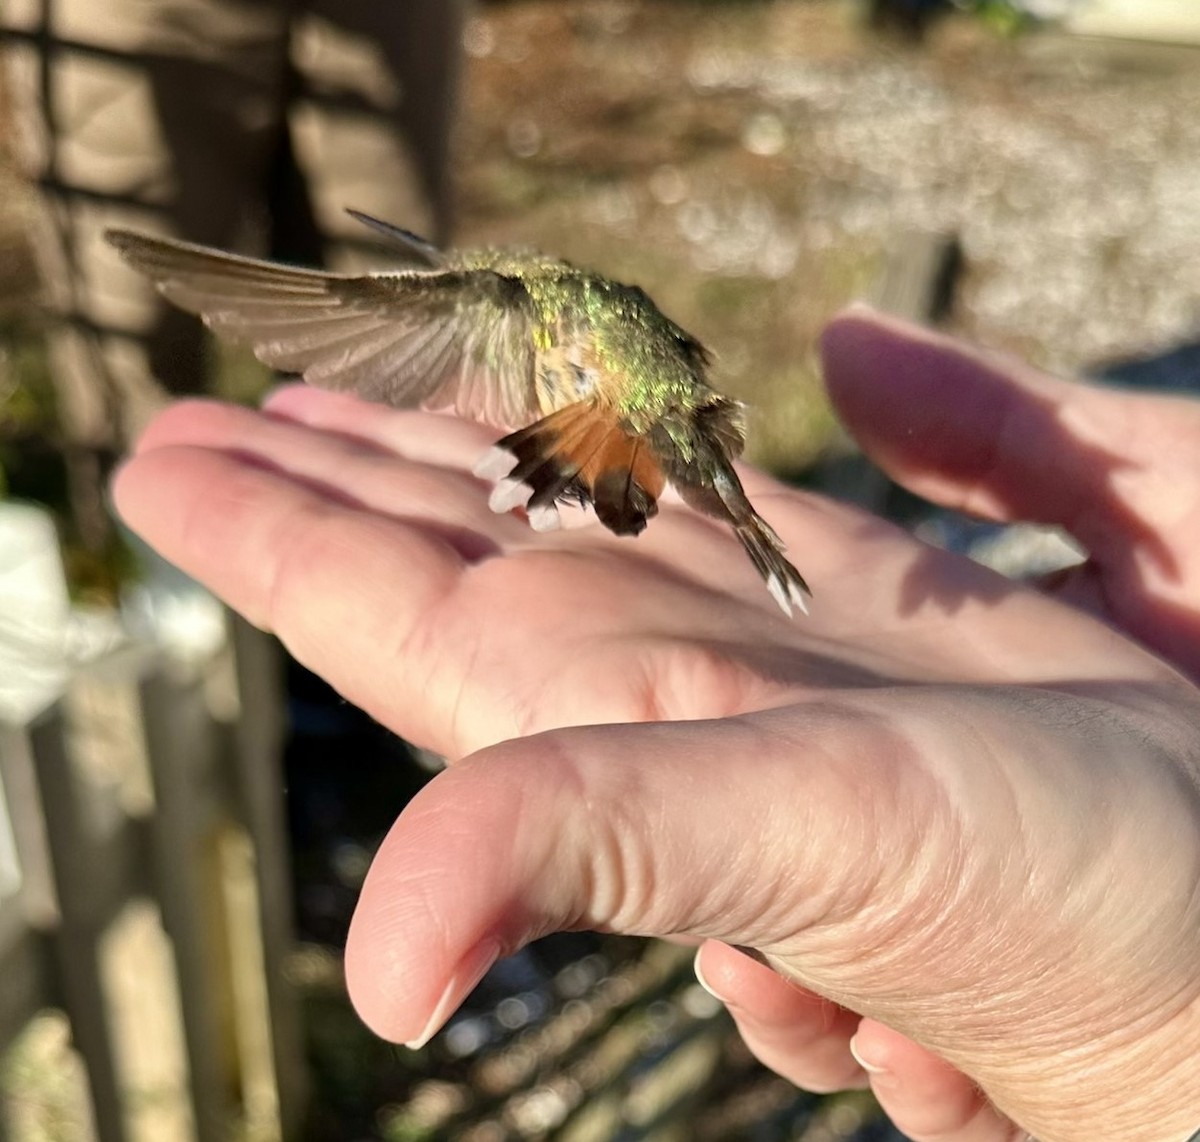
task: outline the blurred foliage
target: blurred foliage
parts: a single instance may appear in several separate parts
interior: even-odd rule
[[[22,316],[0,315],[0,496],[30,494],[15,489],[23,485],[45,490],[49,501],[61,498],[65,489],[52,479],[52,471],[41,466],[49,459],[45,455],[46,448],[36,448],[39,442],[48,443],[55,434],[56,410],[43,337],[32,321]]]
[[[1003,35],[1013,35],[1032,25],[1034,19],[1019,0],[865,0],[864,5],[868,10],[872,23],[877,26],[892,27],[918,38],[934,20],[955,10],[980,19],[986,26]]]
[[[980,17],[986,24],[1002,34],[1011,35],[1023,30],[1032,23],[1032,17],[1020,5],[1009,0],[967,0],[962,6],[968,11]]]
[[[72,495],[68,448],[59,425],[44,328],[40,319],[19,310],[0,314],[0,497],[33,502],[47,508],[54,517],[61,539],[64,568],[73,597],[79,601],[106,605],[114,602],[121,584],[135,571],[132,555],[113,528],[89,539],[82,534]]]
[[[0,1122],[6,1137],[18,1137],[24,1142],[80,1142],[80,1124],[87,1119],[87,1081],[79,1057],[72,1049],[69,1023],[60,1012],[46,1011],[35,1017],[0,1057],[0,1091],[6,1112]]]
[[[259,361],[247,347],[214,340],[211,344],[213,351],[213,392],[220,399],[246,405],[258,405],[273,385],[279,383],[279,376]]]

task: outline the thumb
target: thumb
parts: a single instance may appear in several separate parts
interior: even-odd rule
[[[825,693],[787,707],[722,720],[563,729],[489,748],[443,773],[417,796],[384,841],[367,878],[349,934],[345,963],[351,999],[366,1023],[386,1038],[420,1045],[438,1030],[495,959],[550,931],[588,928],[638,935],[685,935],[758,949],[772,966],[844,1010],[874,1017],[953,1063],[1021,1124],[1062,1140],[1089,1137],[1117,1111],[1136,1120],[1165,1085],[1195,1073],[1181,1026],[1190,1027],[1193,880],[1188,846],[1162,840],[1189,836],[1192,809],[1171,769],[1158,774],[1167,752],[1149,731],[1170,708],[1127,711],[1086,696],[1048,702],[1045,687],[892,687]],[[1113,877],[1113,862],[1162,870],[1149,897],[1143,876]],[[1127,1049],[1113,1051],[1114,1026],[1144,1029]],[[1128,1107],[1128,1082],[1146,1096]],[[1123,814],[1106,813],[1119,795]]]
[[[1110,615],[1149,644],[1188,665],[1200,627],[1195,601],[1200,584],[1200,546],[1193,538],[1200,523],[1200,477],[1194,460],[1200,448],[1200,404],[1180,398],[1137,394],[1054,378],[1019,362],[980,352],[948,338],[856,306],[832,321],[823,334],[822,350],[827,387],[836,410],[867,454],[904,487],[940,505],[998,521],[1028,521],[1063,527],[1089,552],[1089,564],[1060,581],[1060,592],[1072,601]]]
[[[384,840],[367,879],[348,936],[346,967],[350,995],[362,1019],[385,1038],[412,1044],[425,1042],[463,1000],[494,960],[553,930],[594,929],[641,935],[694,934],[770,950],[814,924],[832,907],[852,907],[862,891],[850,888],[847,863],[820,857],[849,846],[858,827],[864,852],[874,851],[864,819],[873,779],[866,764],[839,764],[838,758],[865,759],[880,754],[869,727],[814,706],[717,721],[595,727],[556,731],[490,748],[443,772],[414,799]]]

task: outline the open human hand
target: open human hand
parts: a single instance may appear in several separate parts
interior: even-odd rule
[[[991,1142],[1034,1130],[1044,1142],[1105,1138],[1174,1142],[1200,1121],[1200,972],[1200,697],[1177,671],[1088,614],[918,543],[884,522],[747,474],[751,494],[815,589],[814,616],[791,624],[778,613],[729,535],[681,506],[668,506],[636,542],[584,527],[535,536],[519,518],[489,513],[486,487],[465,473],[489,441],[487,431],[443,417],[386,410],[310,390],[284,389],[262,414],[211,404],[179,404],[151,427],[115,485],[121,514],[158,549],[283,641],[346,696],[410,739],[463,760],[429,784],[385,840],[363,892],[346,957],[352,996],[365,1019],[389,1038],[419,1041],[435,1030],[495,957],[555,928],[583,927],[710,938],[699,963],[762,1058],[819,1090],[866,1081],[847,1046],[888,1065],[872,1085],[912,1138]],[[1122,432],[1098,441],[1066,386],[982,362],[925,336],[860,315],[836,322],[827,339],[832,393],[866,445],[918,490],[996,514],[1050,516],[1082,532],[1094,562],[1058,586],[1092,608],[1109,607],[1143,640],[1195,669],[1186,632],[1198,597],[1181,533],[1141,506],[1156,478]],[[1050,457],[1020,434],[1035,408],[1058,431]],[[794,989],[729,946],[755,947]],[[928,368],[950,381],[913,405]],[[1172,495],[1176,525],[1200,502],[1193,498]],[[869,394],[885,362],[896,387]],[[998,423],[1009,425],[1009,444],[987,447]]]

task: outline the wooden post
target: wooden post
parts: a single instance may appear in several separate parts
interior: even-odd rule
[[[20,871],[20,882],[15,892],[0,901],[0,996],[0,1051],[8,1047],[41,1009],[61,1002],[49,965],[53,957],[47,931],[58,919],[49,864],[42,812],[28,739],[23,728],[0,722],[0,786],[8,813]],[[0,1115],[0,1142],[3,1142],[4,1115]]]
[[[56,704],[27,727],[29,748],[39,783],[55,890],[61,915],[54,941],[62,996],[71,1019],[72,1038],[83,1059],[88,1076],[93,1116],[99,1142],[128,1142],[118,1071],[100,970],[100,940],[104,918],[100,910],[106,891],[98,891],[97,874],[108,880],[102,853],[81,802],[79,785],[69,755],[61,706]]]
[[[289,848],[284,810],[284,780],[282,768],[285,700],[280,653],[273,639],[231,613],[230,628],[235,657],[240,710],[234,729],[235,780],[244,819],[253,842],[268,1011],[282,1137],[288,1141],[300,1137],[306,1113],[308,1081],[297,994],[285,978],[284,967],[295,940]]]
[[[899,234],[886,250],[884,267],[870,294],[870,300],[876,308],[909,321],[921,323],[935,323],[943,319],[950,309],[957,278],[962,267],[962,251],[957,237],[954,233],[914,231]]]
[[[236,1116],[235,1093],[236,1060],[230,1028],[228,955],[223,931],[215,849],[220,823],[212,785],[216,775],[217,734],[206,704],[201,672],[165,663],[141,679],[141,707],[155,799],[151,829],[158,897],[164,924],[174,948],[197,1142],[227,1142]]]

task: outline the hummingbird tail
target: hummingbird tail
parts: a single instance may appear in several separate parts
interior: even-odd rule
[[[707,423],[700,421],[700,430],[693,439],[693,455],[687,463],[683,461],[678,451],[670,452],[670,440],[663,438],[660,443],[668,458],[665,465],[669,476],[685,501],[697,510],[729,524],[778,605],[791,618],[794,609],[808,613],[807,599],[811,593],[803,577],[786,557],[784,544],[775,531],[754,509],[729,458],[730,442],[741,443],[721,416],[719,407]],[[724,429],[724,435],[719,435],[715,429]]]
[[[772,528],[755,512],[748,523],[735,526],[735,533],[752,562],[766,583],[769,592],[784,612],[790,617],[794,605],[801,613],[808,614],[807,596],[811,593],[805,581],[798,571],[784,555],[784,545]]]
[[[665,476],[645,438],[630,434],[613,412],[592,401],[574,403],[500,440],[475,468],[476,475],[498,480],[488,504],[499,513],[524,505],[534,530],[550,530],[559,525],[556,503],[570,500],[593,505],[601,522],[617,535],[637,535],[657,512],[657,499],[665,484]]]

